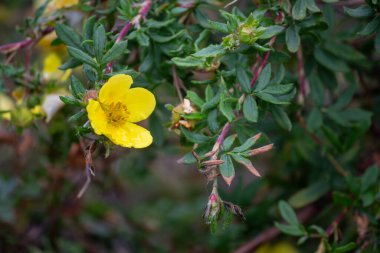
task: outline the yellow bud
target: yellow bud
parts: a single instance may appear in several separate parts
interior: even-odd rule
[[[15,106],[13,101],[10,97],[3,93],[0,93],[0,112],[3,111],[11,111],[13,110]],[[5,112],[7,113],[0,113],[0,119],[4,119],[9,120],[11,119],[11,113],[9,112]]]

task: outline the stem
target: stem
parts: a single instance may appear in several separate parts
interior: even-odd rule
[[[221,133],[217,139],[217,140],[214,145],[211,152],[213,153],[213,154],[210,160],[217,160],[217,157],[220,147],[222,144],[231,127],[231,126],[230,122],[227,122],[224,126]]]
[[[175,66],[173,64],[172,68],[172,72],[174,85],[176,89],[177,94],[181,102],[183,102],[183,96],[182,96],[180,88],[181,88],[181,81],[178,76],[176,70]]]
[[[33,44],[33,42],[37,42],[44,36],[48,34],[54,30],[54,28],[53,27],[49,27],[41,31],[40,35],[35,37],[36,38],[31,38],[29,37],[24,40],[7,44],[0,46],[0,53],[8,54],[9,53],[20,50]]]
[[[126,23],[120,32],[115,42],[115,43],[119,43],[121,42],[132,27],[139,27],[139,25],[142,19],[145,18],[151,6],[152,2],[151,0],[145,0],[141,5],[140,9],[137,15],[130,21]],[[110,73],[112,72],[113,62],[109,62],[106,67],[105,73]]]
[[[301,102],[305,102],[304,101],[306,98],[308,92],[309,84],[309,83],[305,75],[304,64],[302,47],[301,45],[299,49],[297,52],[298,68],[298,72],[299,82],[301,94]]]
[[[263,69],[266,65],[270,54],[270,51],[267,51],[265,54],[264,58],[261,64],[258,68],[254,75],[252,81],[251,79],[250,86],[253,87],[254,87],[254,85],[261,73]],[[270,46],[272,46],[276,39],[276,37],[272,37],[269,43]]]

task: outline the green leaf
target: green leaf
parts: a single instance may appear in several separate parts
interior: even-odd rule
[[[223,141],[222,146],[223,151],[227,151],[230,150],[233,144],[236,139],[237,135],[235,134],[229,136]]]
[[[307,119],[307,127],[309,131],[313,132],[321,127],[323,123],[323,118],[322,114],[318,108],[313,108],[309,115]]]
[[[81,110],[70,117],[68,118],[68,122],[74,122],[78,120],[82,117],[87,114],[85,110]]]
[[[219,169],[223,178],[228,185],[230,185],[235,175],[235,171],[234,166],[232,162],[231,158],[229,155],[223,154],[220,158],[220,159],[225,162],[219,166]]]
[[[236,68],[236,71],[237,81],[240,85],[245,93],[251,92],[249,91],[251,90],[250,83],[250,79],[247,73],[245,68],[242,66],[238,65]]]
[[[234,148],[231,152],[236,153],[240,153],[245,151],[251,148],[256,142],[261,135],[259,134],[260,135],[256,135],[249,138],[240,146]]]
[[[380,29],[378,29],[376,34],[374,42],[376,51],[379,53],[380,53]]]
[[[269,86],[262,91],[262,92],[267,93],[274,95],[280,95],[288,93],[294,88],[294,84],[280,84],[278,85],[273,85]]]
[[[194,92],[189,90],[187,91],[187,95],[186,97],[197,106],[198,106],[200,109],[205,102]]]
[[[316,13],[317,12],[321,12],[321,11],[317,5],[316,6],[315,0],[305,0],[307,9],[312,12]]]
[[[354,49],[352,46],[331,41],[328,41],[330,42],[324,44],[324,49],[337,56],[340,58],[345,60],[354,62],[366,60],[366,56],[360,52]]]
[[[348,15],[352,17],[359,18],[364,18],[372,16],[374,13],[371,7],[367,5],[363,5],[355,9],[351,9],[351,8],[344,7],[344,12]]]
[[[294,53],[297,52],[300,46],[300,37],[298,33],[298,28],[294,25],[292,25],[288,27],[286,31],[286,44],[289,51],[290,52]]]
[[[140,46],[141,45],[143,47],[148,47],[149,45],[149,38],[145,33],[140,30],[139,31],[138,29],[136,38]]]
[[[247,168],[254,176],[261,177],[260,173],[257,170],[252,164],[250,160],[239,155],[235,154],[231,154],[232,158],[237,162],[241,164]]]
[[[96,59],[100,62],[100,61],[102,58],[104,51],[106,40],[106,33],[103,25],[100,25],[96,30],[94,34],[93,41],[94,39],[94,47]]]
[[[306,1],[302,0],[297,0],[294,5],[292,9],[292,15],[295,20],[301,20],[305,18],[306,16]]]
[[[281,231],[286,234],[292,235],[295,236],[302,236],[306,234],[306,232],[299,227],[301,226],[295,226],[287,225],[276,222],[275,221],[275,226]]]
[[[97,21],[97,16],[94,15],[87,19],[86,20],[83,26],[83,35],[85,40],[88,40],[93,39],[94,29],[94,27]]]
[[[211,98],[209,99],[205,99],[208,100],[205,104],[203,104],[201,108],[201,112],[204,112],[217,106],[218,105],[221,98],[221,90],[219,90],[217,94]]]
[[[85,52],[73,47],[68,46],[67,48],[69,52],[70,55],[78,60],[91,66],[96,69],[98,68],[98,64],[97,63],[91,56],[86,53]]]
[[[211,138],[207,136],[200,134],[192,132],[191,132],[185,128],[181,126],[181,128],[180,126],[181,131],[186,138],[187,139],[191,142],[194,143],[199,143],[197,144],[208,142]]]
[[[380,23],[380,17],[378,16],[377,16],[369,22],[359,33],[358,31],[358,35],[362,36],[366,36],[370,35],[376,31],[377,28],[378,30]]]
[[[380,169],[376,166],[372,166],[372,167],[367,168],[364,174],[361,178],[361,193],[363,193],[369,188],[373,185],[375,185],[378,179],[380,173]]]
[[[206,57],[204,58],[211,57],[215,57],[217,56],[225,53],[225,49],[220,45],[209,45],[208,47],[204,48],[197,52],[193,54],[191,54],[195,57]]]
[[[200,58],[192,56],[186,56],[188,57],[184,58],[175,57],[171,59],[175,65],[179,66],[180,67],[203,67],[206,62],[207,61],[203,58]]]
[[[79,101],[72,97],[64,96],[60,96],[60,100],[64,103],[68,105],[79,106],[83,106],[83,104]]]
[[[209,85],[208,85],[205,90],[205,96],[206,102],[208,102],[213,98],[214,98],[215,95],[213,90],[211,86]]]
[[[166,43],[178,38],[186,33],[186,30],[180,30],[180,31],[170,36],[164,36],[157,34],[151,32],[150,35],[151,39],[156,42],[161,43]]]
[[[288,131],[290,131],[292,128],[292,124],[288,116],[285,112],[283,108],[278,106],[273,106],[271,109],[272,114],[275,120],[279,126]]]
[[[209,113],[207,118],[208,126],[211,132],[214,134],[219,130],[219,124],[217,119],[218,111],[215,109],[210,112]]]
[[[293,226],[298,226],[299,224],[298,218],[297,218],[296,214],[290,205],[286,202],[282,200],[281,200],[278,205],[279,210],[282,217],[286,222]]]
[[[76,33],[74,29],[70,27],[63,24],[57,23],[55,27],[56,33],[59,39],[62,40],[65,44],[74,48],[80,49],[82,48],[81,43],[81,37]]]
[[[243,105],[243,112],[244,116],[248,121],[253,122],[257,122],[258,118],[258,109],[257,104],[254,98],[250,95],[248,95],[245,99]]]
[[[342,246],[336,248],[333,252],[335,253],[339,253],[352,252],[353,249],[357,248],[357,244],[353,242],[350,242]]]
[[[270,63],[265,66],[257,80],[256,85],[255,83],[254,90],[255,92],[260,91],[266,88],[269,83],[271,76],[271,65]]]
[[[274,104],[289,104],[289,102],[288,101],[284,101],[279,98],[267,93],[261,92],[254,94],[261,99],[268,102]]]
[[[284,26],[274,25],[273,26],[265,27],[265,32],[258,37],[260,39],[268,39],[278,35],[279,34],[284,30]]]
[[[208,22],[211,28],[218,31],[225,33],[228,33],[228,29],[226,24],[222,23],[209,20],[208,21]]]
[[[73,75],[71,77],[71,83],[70,85],[71,91],[74,97],[78,99],[82,100],[86,92],[86,90],[83,86],[81,82]]]
[[[102,60],[102,64],[106,64],[120,57],[124,54],[127,49],[127,46],[128,42],[126,41],[122,41],[118,43],[115,43],[107,53],[103,56]]]
[[[63,71],[68,69],[77,67],[81,65],[82,64],[81,61],[77,60],[78,59],[72,58],[70,57],[66,62],[59,67],[59,70],[63,70]]]
[[[315,73],[312,73],[312,74],[309,79],[310,83],[311,93],[311,97],[314,102],[317,106],[323,106],[325,98],[324,100],[325,93],[324,92],[324,88],[319,76]]]
[[[321,64],[321,65],[334,72],[348,72],[350,69],[347,64],[343,61],[337,58],[331,54],[322,49],[318,47],[314,49],[314,57],[316,58],[317,62]]]
[[[172,23],[176,20],[175,18],[171,18],[171,19],[161,21],[150,19],[145,22],[145,25],[150,28],[160,28],[165,27]]]
[[[291,196],[289,200],[289,204],[295,208],[300,208],[305,206],[314,202],[324,195],[328,192],[330,188],[328,182],[324,181],[320,181],[318,182],[313,184],[297,192],[292,196]]]
[[[329,108],[326,112],[326,113],[331,120],[340,125],[346,127],[350,125],[348,120],[347,120],[343,117],[342,116],[340,112],[335,110],[331,108]]]
[[[235,100],[231,98],[225,98],[227,99],[222,99],[219,104],[219,109],[222,113],[227,119],[230,122],[234,121],[235,115],[232,108],[231,103],[232,102]]]

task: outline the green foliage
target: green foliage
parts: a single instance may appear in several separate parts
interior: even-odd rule
[[[273,229],[297,238],[301,252],[373,252],[379,252],[380,169],[378,164],[380,104],[378,81],[380,42],[380,1],[366,0],[359,4],[328,0],[229,1],[232,6],[223,9],[225,3],[212,1],[82,1],[73,6],[55,7],[47,1],[19,29],[25,40],[0,46],[1,60],[0,105],[1,129],[15,135],[24,133],[25,137],[0,143],[1,163],[7,164],[0,178],[0,225],[6,224],[6,233],[0,231],[1,248],[13,252],[20,249],[15,236],[25,235],[31,246],[24,252],[78,252],[91,251],[90,243],[97,241],[108,251],[139,249],[156,252],[187,251],[199,243],[201,251],[231,252],[239,244],[262,232],[276,220]],[[117,74],[128,74],[134,79],[133,87],[143,87],[153,92],[157,101],[156,109],[146,124],[154,139],[152,148],[122,152],[108,139],[93,129],[86,110],[89,99],[97,99],[99,90],[110,77]],[[202,224],[196,223],[204,201],[202,184],[192,177],[176,178],[178,164],[166,164],[166,157],[183,155],[179,163],[195,165],[213,186],[203,216],[215,237],[209,236]],[[80,189],[79,177],[93,178],[94,168],[97,176],[83,198],[78,200],[74,196]],[[56,72],[46,70],[54,64],[40,60],[49,58],[43,50],[51,50],[63,63]],[[54,30],[57,37],[42,48],[34,55],[34,46]],[[82,230],[71,235],[72,228],[66,233],[63,229],[74,223]],[[83,245],[72,242],[72,237],[87,238]],[[162,245],[156,245],[166,232],[170,238]],[[187,241],[189,227],[194,236],[194,242]],[[232,222],[235,216],[246,218],[246,222]],[[131,234],[127,247],[121,242]],[[38,143],[38,149],[30,148],[29,143]],[[150,166],[162,168],[161,174]],[[117,229],[125,222],[127,229]],[[44,237],[39,241],[33,233]],[[67,206],[78,208],[71,212]],[[99,101],[102,107],[110,106]]]

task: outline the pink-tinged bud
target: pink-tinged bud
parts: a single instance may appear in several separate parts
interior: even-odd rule
[[[97,99],[98,97],[98,91],[96,90],[88,90],[85,95],[84,97],[84,101],[87,103],[90,99]]]
[[[273,148],[273,144],[268,144],[268,145],[258,148],[251,150],[249,153],[250,156],[256,155],[267,152],[268,151],[272,149]]]
[[[209,201],[212,203],[216,202],[218,199],[218,198],[214,193],[211,193],[210,197],[209,195]]]

